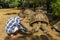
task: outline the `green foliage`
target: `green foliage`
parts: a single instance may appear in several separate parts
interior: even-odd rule
[[[0,10],[2,7],[3,6],[0,6]]]
[[[52,2],[51,6],[53,9],[53,15],[58,16],[60,17],[60,0],[56,0],[55,2]]]
[[[17,7],[19,3],[17,0],[16,0],[9,2],[9,7]]]
[[[0,6],[2,3],[2,7],[4,5],[10,7],[17,7],[19,5],[19,1],[21,0],[0,0],[0,4],[1,2]]]
[[[4,4],[7,4],[7,6],[12,7],[16,7],[20,5],[21,6],[25,7],[32,6],[32,7],[39,6],[40,0],[0,0],[0,4],[1,2],[3,7]]]

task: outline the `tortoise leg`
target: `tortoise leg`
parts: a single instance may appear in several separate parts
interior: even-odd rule
[[[32,29],[32,31],[37,32],[38,31],[38,27],[37,29],[38,25],[37,23],[34,23]]]
[[[39,27],[43,29],[41,30],[45,33],[47,33],[49,31],[47,30],[48,28],[47,24],[43,23],[41,23],[41,27]]]
[[[38,32],[39,31],[41,26],[41,22],[37,22],[39,23],[34,23],[32,29],[34,32]]]

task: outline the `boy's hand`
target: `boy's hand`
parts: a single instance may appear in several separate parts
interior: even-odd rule
[[[10,40],[14,40],[15,38],[16,37],[12,34],[9,36],[8,37]]]

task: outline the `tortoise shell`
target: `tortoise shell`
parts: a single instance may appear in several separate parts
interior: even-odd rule
[[[48,18],[45,13],[44,14],[42,10],[36,10],[34,15],[32,17],[31,15],[30,24],[31,25],[36,22],[42,22],[48,24],[49,22]]]

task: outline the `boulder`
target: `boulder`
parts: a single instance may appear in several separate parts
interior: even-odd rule
[[[57,22],[57,23],[53,25],[54,29],[58,31],[59,33],[60,31],[60,21]]]

